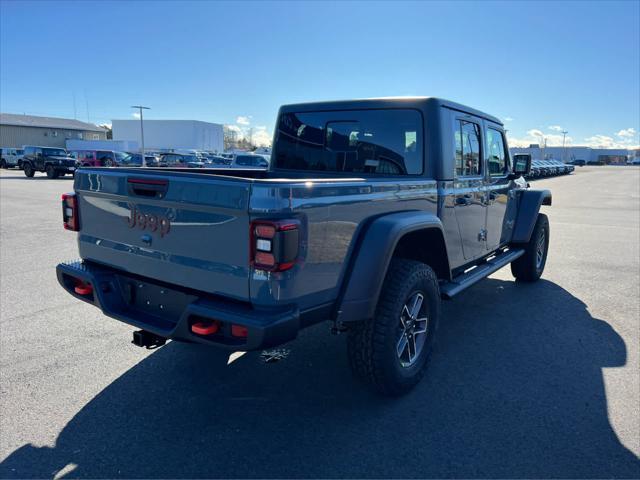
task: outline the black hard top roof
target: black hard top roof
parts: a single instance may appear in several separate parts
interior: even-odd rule
[[[303,103],[283,105],[280,110],[282,112],[298,112],[311,111],[344,110],[370,109],[379,108],[396,108],[400,107],[424,110],[431,106],[444,107],[473,115],[490,121],[500,125],[504,125],[498,118],[473,108],[444,99],[433,97],[384,97],[378,98],[349,100],[329,101]]]

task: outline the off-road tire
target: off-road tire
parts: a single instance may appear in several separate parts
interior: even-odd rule
[[[52,165],[48,165],[45,170],[46,172],[47,177],[50,179],[54,179],[58,178],[58,173]]]
[[[535,282],[540,278],[545,268],[548,251],[550,230],[548,218],[545,214],[539,213],[531,237],[528,243],[524,244],[515,244],[514,247],[524,248],[525,253],[511,264],[511,271],[516,280],[526,282]],[[541,262],[538,261],[537,249],[542,235],[544,235],[543,243],[544,245],[544,254]]]
[[[30,178],[34,176],[35,172],[34,168],[33,167],[30,163],[23,163],[23,168],[25,176]]]
[[[0,168],[2,169],[6,169],[8,168],[5,160],[3,159],[1,160],[0,161]]]
[[[394,259],[391,263],[385,279],[375,312],[374,318],[353,325],[348,334],[347,347],[350,366],[355,376],[362,380],[377,392],[390,396],[398,396],[408,392],[421,380],[428,364],[429,357],[432,351],[440,315],[440,294],[438,280],[434,271],[427,265],[417,261],[401,259]],[[427,335],[424,345],[412,366],[403,367],[397,353],[398,329],[404,305],[415,292],[422,292],[428,309]]]

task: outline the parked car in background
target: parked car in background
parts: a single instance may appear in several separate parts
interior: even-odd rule
[[[568,163],[575,166],[584,166],[586,165],[586,161],[582,159],[575,159],[569,162]]]
[[[11,148],[0,148],[0,168],[4,169],[18,167],[20,169],[24,152],[23,149]]]
[[[532,163],[532,167],[537,169],[540,177],[544,177],[549,176],[553,173],[549,165],[540,160],[533,160]]]
[[[254,169],[264,169],[268,168],[269,164],[265,158],[260,155],[248,154],[239,154],[235,155],[231,164],[231,168]]]
[[[560,161],[555,159],[550,159],[549,161],[556,169],[557,174],[564,174],[569,173],[569,169],[567,165]]]
[[[233,159],[223,157],[219,155],[206,155],[205,166],[212,167],[212,168],[219,167],[227,167],[231,165]]]
[[[74,152],[77,160],[78,166],[95,166],[112,167],[119,166],[120,163],[123,163],[128,154],[124,152],[101,150],[79,150]]]
[[[195,155],[190,154],[170,153],[164,153],[159,155],[158,166],[163,167],[168,167],[201,168],[205,166],[204,162],[201,161],[200,158]]]
[[[73,174],[76,169],[76,159],[69,155],[65,149],[49,147],[29,146],[25,146],[22,164],[25,176],[29,177],[33,177],[36,172],[45,172],[48,178],[54,179],[67,174]]]
[[[129,157],[125,165],[128,166],[142,166],[142,155],[139,153],[134,153],[128,152]],[[145,153],[145,160],[146,166],[151,167],[158,166],[158,157],[154,155]]]

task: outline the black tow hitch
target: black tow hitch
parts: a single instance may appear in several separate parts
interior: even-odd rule
[[[150,332],[143,330],[133,332],[133,338],[132,343],[139,347],[144,347],[148,349],[154,349],[165,345],[167,339]]]

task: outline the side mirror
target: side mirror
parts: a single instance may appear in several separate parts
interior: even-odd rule
[[[514,155],[513,158],[514,162],[513,171],[514,176],[516,177],[529,175],[531,168],[532,158],[531,154],[526,154],[520,153]]]

